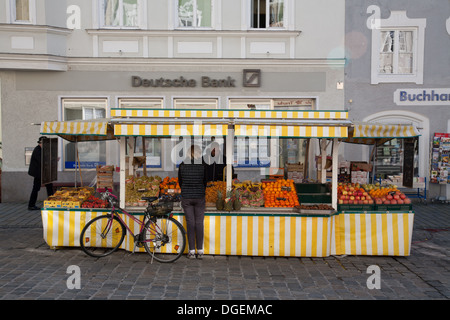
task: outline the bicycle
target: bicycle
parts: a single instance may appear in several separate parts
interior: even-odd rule
[[[151,255],[153,259],[163,263],[173,262],[180,258],[184,251],[186,246],[186,231],[180,222],[173,218],[173,202],[162,202],[156,197],[143,197],[148,203],[142,222],[128,212],[118,206],[118,198],[107,190],[101,196],[103,200],[107,200],[110,204],[112,211],[108,214],[99,216],[89,221],[83,229],[80,235],[80,246],[85,253],[93,257],[104,257],[113,253],[120,247],[124,240],[127,231],[131,234],[134,239],[134,253],[137,247],[144,247],[147,253]],[[140,229],[139,233],[135,235],[120,216],[119,212],[127,216],[140,225]]]

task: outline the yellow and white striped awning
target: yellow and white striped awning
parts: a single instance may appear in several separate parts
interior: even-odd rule
[[[327,111],[319,110],[222,110],[218,109],[212,110],[186,110],[152,109],[118,108],[111,109],[111,117],[114,118],[194,118],[206,118],[210,119],[215,118],[227,118],[234,119],[238,118],[245,119],[299,119],[344,120],[348,119],[348,112],[344,110]]]
[[[270,137],[293,138],[346,138],[348,135],[348,128],[344,126],[294,126],[272,125],[235,125],[235,136],[242,137]]]
[[[408,138],[417,137],[421,135],[418,129],[413,125],[404,125],[400,124],[396,125],[390,124],[383,124],[365,123],[363,124],[355,124],[349,131],[349,135],[348,139],[345,139],[344,142],[360,144],[382,144],[392,139],[397,138]]]
[[[216,124],[114,124],[114,131],[116,136],[138,136],[161,137],[184,136],[227,136],[228,125]]]
[[[57,135],[71,142],[113,140],[115,140],[113,128],[108,119],[97,119],[93,120],[60,121],[42,122],[40,131],[42,135]]]

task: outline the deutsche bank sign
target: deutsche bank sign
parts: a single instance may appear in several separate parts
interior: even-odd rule
[[[421,105],[425,106],[430,105],[450,105],[450,88],[438,88],[434,89],[397,89],[394,93],[394,102],[398,105]]]

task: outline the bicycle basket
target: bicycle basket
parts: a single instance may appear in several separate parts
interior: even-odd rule
[[[173,203],[171,202],[161,202],[163,203],[154,204],[150,205],[147,209],[147,213],[151,215],[166,215],[170,213],[173,209]]]

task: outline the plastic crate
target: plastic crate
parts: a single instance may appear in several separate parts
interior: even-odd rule
[[[374,211],[375,209],[375,205],[371,204],[338,204],[338,211]]]
[[[389,204],[391,205],[383,204],[377,204],[379,205],[375,205],[375,210],[378,211],[390,211],[388,212],[395,211],[411,211],[412,209],[412,204]]]
[[[311,194],[312,193],[317,193],[321,194],[325,193],[329,193],[330,191],[327,185],[326,184],[314,183],[308,183],[304,184],[295,184],[296,192],[299,193]]]
[[[331,196],[326,194],[301,194],[297,193],[298,197],[300,203],[331,203]]]

